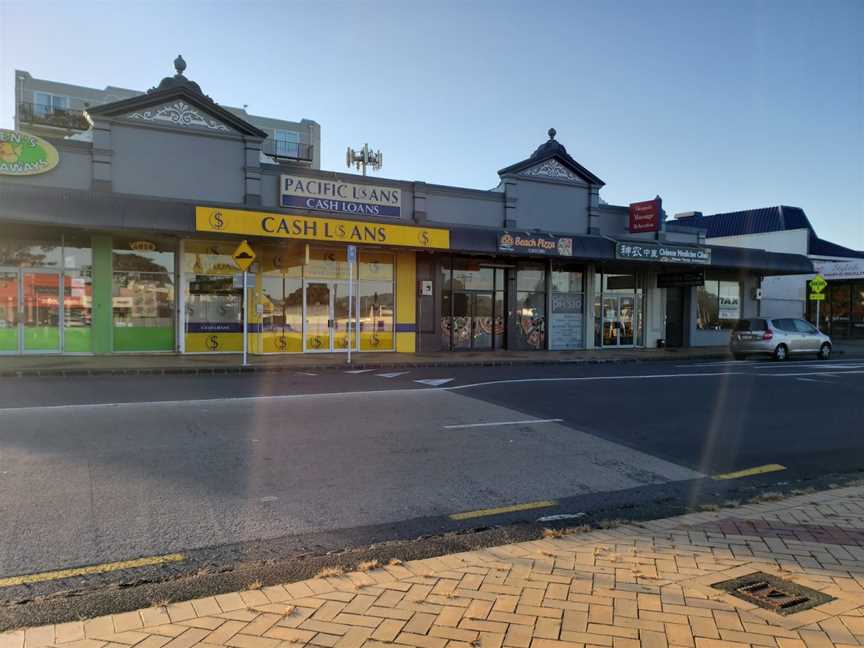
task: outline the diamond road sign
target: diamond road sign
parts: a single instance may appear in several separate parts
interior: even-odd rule
[[[814,278],[810,280],[810,286],[812,293],[821,293],[827,285],[827,281],[820,275],[818,273]]]
[[[257,256],[249,245],[247,241],[243,240],[237,247],[232,256],[237,267],[242,271],[247,271]]]

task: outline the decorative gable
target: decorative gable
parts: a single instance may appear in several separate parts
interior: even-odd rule
[[[233,129],[182,99],[177,99],[159,105],[135,111],[124,115],[126,119],[160,124],[171,125],[183,128],[201,129],[216,132],[232,132]]]
[[[584,179],[580,177],[562,164],[558,160],[553,158],[528,168],[518,174],[522,176],[537,177],[541,177],[562,180],[584,184]]]

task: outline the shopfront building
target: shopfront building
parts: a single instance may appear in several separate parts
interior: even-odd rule
[[[147,94],[89,110],[91,130],[73,140],[47,140],[3,130],[4,140],[28,143],[27,160],[0,167],[0,353],[238,353],[243,349],[243,313],[251,354],[374,352],[620,349],[670,345],[722,344],[732,321],[757,312],[756,291],[762,276],[812,270],[803,257],[705,245],[695,230],[664,222],[659,198],[630,208],[601,202],[602,181],[573,159],[550,131],[549,138],[527,159],[499,170],[497,188],[486,191],[314,170],[269,157],[260,148],[266,134],[204,96],[196,85],[178,73]],[[253,252],[243,302],[243,279],[233,255],[244,240]],[[357,248],[356,263],[348,264],[349,245]],[[178,110],[190,118],[173,120]]]

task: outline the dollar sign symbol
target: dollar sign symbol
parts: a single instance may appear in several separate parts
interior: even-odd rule
[[[217,335],[210,335],[207,340],[207,346],[210,351],[217,351],[219,344]]]

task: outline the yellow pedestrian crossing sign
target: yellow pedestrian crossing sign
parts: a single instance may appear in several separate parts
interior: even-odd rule
[[[813,293],[822,293],[828,282],[821,275],[817,274],[814,278],[810,280],[810,288]]]
[[[825,300],[824,290],[829,283],[820,275],[818,273],[814,278],[809,281],[810,293],[808,298],[812,301],[821,301]]]
[[[242,271],[246,272],[257,257],[248,242],[244,240],[237,247],[232,256],[236,266]]]

